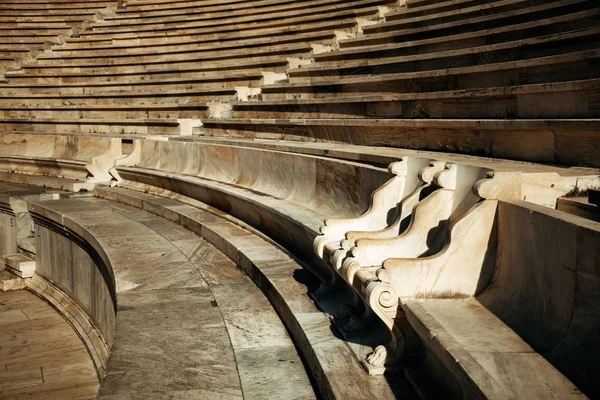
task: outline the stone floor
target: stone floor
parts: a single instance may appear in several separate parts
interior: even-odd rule
[[[99,384],[93,364],[83,343],[68,323],[45,301],[25,289],[12,292],[0,293],[0,398],[5,400],[26,398],[37,399],[95,399]]]
[[[99,399],[183,398],[188,399],[313,399],[315,395],[301,360],[283,324],[262,292],[232,261],[203,239],[185,228],[149,213],[110,201],[92,198],[85,200],[95,207],[102,206],[116,215],[105,223],[121,224],[130,221],[126,239],[115,228],[109,236],[99,238],[99,242],[106,244],[126,241],[131,247],[129,252],[118,252],[118,257],[112,258],[117,284],[117,321],[115,342],[110,356],[107,375],[101,387]]]

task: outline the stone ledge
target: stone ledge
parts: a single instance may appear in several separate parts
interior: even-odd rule
[[[362,399],[368,397],[387,399],[395,398],[391,391],[380,386],[386,386],[384,377],[371,378],[364,372],[355,355],[341,339],[336,338],[331,329],[331,323],[327,315],[319,311],[308,296],[306,287],[293,278],[303,268],[284,251],[257,236],[251,235],[242,227],[215,214],[175,200],[125,189],[101,187],[94,192],[97,196],[131,205],[151,212],[178,223],[202,236],[242,267],[245,271],[263,291],[286,325],[314,376],[325,398]],[[349,373],[353,383],[349,387]]]

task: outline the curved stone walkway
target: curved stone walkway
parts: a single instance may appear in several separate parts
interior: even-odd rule
[[[194,399],[314,399],[315,395],[298,354],[281,321],[259,288],[229,259],[210,244],[187,229],[151,214],[122,204],[94,198],[61,201],[61,209],[68,210],[70,205],[88,203],[91,211],[105,210],[106,214],[100,223],[90,224],[81,212],[68,216],[77,222],[79,216],[105,249],[119,248],[118,252],[110,255],[117,283],[117,297],[118,305],[115,343],[109,361],[107,376],[100,388],[99,399],[134,399],[161,398]]]

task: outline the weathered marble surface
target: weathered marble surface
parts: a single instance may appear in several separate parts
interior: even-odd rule
[[[71,226],[78,225],[92,235],[105,252],[115,276],[118,303],[114,342],[105,377],[100,390],[100,398],[138,398],[179,396],[188,390],[199,398],[292,398],[307,399],[316,397],[297,352],[278,316],[258,288],[225,256],[191,231],[148,213],[101,199],[87,198],[79,200],[66,200],[38,203],[36,210]],[[221,294],[238,286],[249,304],[228,301]],[[203,277],[203,268],[208,270],[209,284]],[[252,304],[261,304],[255,310]],[[282,372],[287,378],[281,381]]]
[[[336,334],[326,313],[318,309],[308,296],[307,287],[315,289],[318,285],[314,278],[302,277],[307,272],[291,258],[276,247],[239,226],[235,219],[220,218],[211,213],[198,208],[202,204],[181,197],[179,201],[118,188],[102,188],[95,191],[98,196],[131,204],[168,218],[201,234],[242,265],[243,269],[263,291],[284,322],[305,358],[308,366],[325,398],[363,399],[372,397],[383,399],[399,397],[411,398],[415,395],[407,386],[406,380],[401,376],[393,375],[388,379],[381,377],[372,378],[365,374],[355,354],[344,340]],[[264,321],[265,300],[244,296],[251,286],[246,285],[240,286],[235,275],[228,274],[222,281],[223,285],[213,288],[213,292],[221,308],[233,310],[228,322],[227,312],[223,313],[227,322],[237,324],[236,318],[242,309],[258,308],[260,319]],[[274,342],[273,329],[261,329],[256,335],[244,334],[243,330],[238,330],[236,340],[250,351],[262,349],[261,341]],[[209,282],[218,278],[212,267],[203,266],[203,274]],[[231,297],[233,293],[244,294],[235,299]],[[352,381],[347,380],[349,375],[353,376]],[[188,205],[189,201],[196,206]]]
[[[581,399],[586,398],[570,381],[520,338],[507,326],[478,302],[472,299],[418,299],[407,301],[404,306],[408,319],[427,348],[434,354],[436,359],[428,362],[440,362],[443,366],[429,366],[429,368],[446,368],[452,374],[465,374],[458,381],[457,391],[451,395],[465,398],[535,398],[544,399],[552,397],[558,398]]]
[[[600,353],[598,342],[600,323],[597,316],[600,299],[598,284],[600,280],[600,223],[523,202],[514,204],[499,202],[498,229],[499,234],[497,266],[491,285],[479,298],[480,302],[496,315],[591,397],[596,397],[599,393],[597,386],[598,369],[597,360]]]

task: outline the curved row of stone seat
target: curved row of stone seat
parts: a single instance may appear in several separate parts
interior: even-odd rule
[[[134,165],[130,167],[117,166],[114,174],[120,177],[119,185],[168,195],[173,193],[199,200],[239,218],[264,232],[300,256],[307,258],[305,246],[316,236],[314,225],[319,223],[320,215],[310,218],[307,208],[313,204],[318,211],[329,209],[338,214],[337,205],[324,206],[320,200],[308,202],[302,200],[309,196],[319,199],[319,190],[331,190],[333,182],[317,179],[313,181],[317,188],[295,187],[295,175],[285,174],[290,170],[289,165],[297,166],[299,173],[311,168],[305,163],[316,158],[279,152],[254,150],[237,147],[208,145],[189,142],[162,142],[148,141],[139,145],[132,155],[117,164]],[[454,171],[461,182],[462,195],[468,194],[469,185],[463,180],[470,174],[472,180],[485,176],[485,168],[495,170],[493,178],[501,180],[500,190],[485,191],[496,196],[513,196],[517,184],[519,188],[517,196],[550,205],[547,199],[568,191],[573,184],[585,184],[585,174],[562,177],[550,172],[558,170],[547,167],[506,162],[489,163],[485,160],[467,158],[445,171]],[[416,157],[408,157],[392,169],[392,180],[413,181],[419,167],[427,164],[431,158],[421,159],[418,152]],[[371,209],[358,220],[382,216],[388,222],[392,216],[386,208],[395,207],[395,202],[381,203],[382,189],[374,193]],[[326,168],[314,168],[317,172],[331,170],[337,176],[356,176],[355,167],[343,172],[350,164],[331,159],[318,162],[327,164]],[[545,368],[557,379],[551,383],[559,392],[570,385],[546,363]],[[460,384],[465,385],[464,374],[473,377],[477,370],[454,368],[450,370]],[[223,175],[227,170],[218,166],[231,164],[231,160],[245,161],[246,170],[230,170],[231,174]],[[447,187],[441,191],[456,192],[458,188],[452,188],[449,180],[436,176],[434,181]],[[514,333],[503,328],[506,340],[516,344],[519,340]],[[489,314],[482,310],[462,321],[471,324],[476,323],[476,317]],[[164,210],[164,215],[176,215],[179,208],[173,203],[173,209]],[[533,362],[541,368],[544,361],[532,353]],[[347,188],[338,192],[345,197],[356,190]],[[484,393],[492,393],[481,382],[477,381]],[[589,184],[595,179],[591,170],[587,171]],[[338,204],[348,204],[347,199],[337,198]],[[156,209],[158,205],[150,203],[147,209]],[[434,325],[425,321],[424,326],[433,329]],[[488,324],[489,329],[499,329],[495,324]],[[346,215],[357,215],[357,208]],[[523,365],[516,362],[515,372]],[[411,193],[407,185],[402,193]],[[412,218],[409,209],[404,217]],[[475,218],[479,223],[490,220]],[[531,352],[521,345],[520,351]],[[402,150],[388,149],[399,154]],[[419,322],[413,322],[412,326],[419,327]],[[424,178],[433,174],[420,174]],[[468,208],[462,201],[462,209]],[[510,179],[523,176],[517,181]],[[403,162],[407,168],[399,167]],[[532,173],[526,172],[530,166]],[[454,155],[451,160],[458,161]]]
[[[184,0],[186,1],[178,0],[174,1],[157,2],[144,2],[140,1],[130,2],[127,7],[120,10],[120,13],[126,14],[133,13],[145,13],[159,12],[161,13],[170,10],[186,9],[199,7],[206,8],[206,7],[210,8],[222,5],[227,5],[234,8],[243,7],[249,3],[244,1],[236,0],[214,1]],[[267,3],[274,3],[273,0],[266,0],[258,4]],[[251,4],[257,4],[256,2]]]
[[[267,85],[262,88],[263,99],[308,98],[365,93],[427,91],[452,90],[486,88],[508,83],[515,85],[558,82],[566,80],[580,80],[598,78],[596,66],[599,50],[595,48],[576,52],[513,61],[499,62],[473,66],[411,72],[385,73],[374,75],[357,75],[335,79],[321,78],[298,78],[295,83]]]
[[[356,68],[360,67],[381,66],[401,61],[403,56],[416,56],[414,60],[427,60],[426,56],[441,58],[463,54],[465,50],[470,49],[476,54],[482,51],[505,50],[515,46],[514,41],[523,40],[522,46],[544,44],[547,39],[561,41],[572,35],[585,35],[585,29],[589,29],[593,33],[596,26],[599,13],[599,8],[592,8],[584,11],[573,12],[556,17],[545,18],[527,22],[507,25],[494,29],[481,30],[463,34],[456,34],[440,37],[435,40],[427,39],[410,41],[395,45],[381,45],[365,46],[358,49],[341,50],[337,52],[315,55],[315,64],[289,71],[290,75],[304,76],[317,75],[328,75],[328,68],[335,67],[342,69],[353,66]],[[560,50],[560,42],[555,48],[550,47],[546,51]],[[530,49],[534,52],[530,57],[535,57],[535,46]],[[339,75],[347,75],[346,72]],[[377,59],[372,60],[376,55]]]
[[[11,118],[5,117],[0,120],[0,132],[9,133],[68,134],[93,135],[93,136],[104,135],[123,135],[123,137],[134,136],[176,135],[185,134],[191,134],[191,127],[190,132],[186,132],[186,125],[175,120],[155,119],[138,119],[86,118]]]
[[[355,354],[346,343],[332,332],[330,320],[325,312],[318,310],[308,294],[319,284],[313,278],[301,276],[302,267],[282,249],[248,225],[226,214],[216,213],[212,207],[177,193],[162,192],[162,196],[119,188],[97,187],[96,196],[124,203],[153,213],[175,222],[205,238],[238,264],[265,294],[289,331],[313,376],[322,396],[328,398],[360,399],[373,396],[384,399],[396,398],[400,396],[414,397],[401,375],[390,375],[396,381],[391,385],[382,377],[372,379],[363,374]]]
[[[111,38],[120,34],[140,34],[152,32],[157,36],[176,30],[180,33],[220,33],[236,31],[248,31],[257,28],[273,28],[282,27],[292,24],[309,23],[317,21],[351,18],[368,15],[370,15],[377,12],[377,5],[389,4],[390,0],[358,0],[348,4],[349,8],[345,7],[338,11],[336,6],[313,7],[311,10],[320,14],[315,14],[307,12],[303,13],[299,13],[299,16],[290,15],[285,18],[278,19],[274,17],[267,17],[263,20],[259,19],[256,23],[249,23],[242,18],[233,18],[230,20],[216,20],[211,22],[187,23],[172,26],[141,28],[134,29],[133,27],[128,30],[122,29],[104,30],[96,29],[83,33],[82,38],[91,37],[97,39],[104,39]]]
[[[561,32],[540,37],[534,37],[488,45],[414,55],[383,58],[376,60],[351,61],[328,65],[294,69],[288,73],[292,82],[301,80],[306,77],[343,76],[420,71],[445,68],[482,65],[492,63],[495,58],[504,62],[570,53],[580,50],[594,49],[594,43],[597,33],[597,27],[573,31]],[[107,65],[114,67],[125,64],[139,65],[146,61],[157,62],[163,58],[171,63],[180,63],[190,60],[203,60],[200,54],[206,52],[206,57],[210,57],[212,61],[230,59],[234,59],[241,55],[238,44],[233,49],[226,46],[220,50],[198,47],[188,51],[180,50],[159,54],[146,51],[136,54],[126,53],[105,58],[102,54],[90,54],[80,58],[77,63],[64,65],[64,68],[87,68],[91,65],[98,67],[98,61],[103,60]],[[288,52],[311,51],[311,40],[307,42],[299,42],[294,46],[285,44],[278,47],[274,42],[268,51],[258,49],[266,44],[263,40],[254,50],[254,57]],[[71,59],[70,56],[58,55],[55,59]],[[39,60],[46,60],[40,55],[37,66],[45,66]],[[245,43],[251,47],[250,43]]]
[[[140,167],[117,167],[116,172],[120,178],[119,185],[159,193],[163,191],[178,193],[207,203],[242,219],[266,233],[299,255],[305,254],[300,242],[305,240],[305,234],[298,235],[299,221],[294,222],[295,218],[302,219],[302,224],[306,224],[307,216],[305,212],[300,212],[297,206],[291,207],[283,202],[268,198],[258,193],[249,192],[241,188],[232,187],[213,180],[209,181],[185,174],[170,173],[166,174],[152,165]],[[460,206],[455,212],[457,220],[456,224],[450,222],[449,228],[453,238],[456,230],[463,226],[473,229],[480,227],[480,224],[489,224],[494,221],[494,216],[496,211],[494,200],[486,203],[470,202],[467,206],[462,196],[470,196],[470,185],[474,184],[478,178],[485,177],[485,172],[480,169],[463,165],[448,168],[446,173],[454,173],[457,178],[453,183],[457,185],[460,181],[461,194],[454,203],[446,203],[435,194],[436,201],[429,207],[434,211],[443,206]],[[506,175],[498,172],[493,176],[502,182],[499,188],[486,188],[485,192],[496,198],[506,196],[511,197],[514,192],[515,184],[519,185],[517,197],[523,196],[520,188],[533,184],[536,188],[530,187],[527,192],[539,191],[538,184],[551,176],[540,174],[533,174],[525,180],[519,182],[511,180],[517,176],[509,173]],[[534,391],[544,392],[547,384],[563,394],[576,394],[576,389],[539,356],[535,354],[533,362],[549,371],[551,378],[534,387]],[[380,218],[384,221],[390,221],[390,207],[396,207],[396,201],[381,202],[380,198],[386,195],[381,191],[377,191],[373,198],[372,208],[365,214],[355,221],[367,219]],[[418,158],[414,160],[416,169],[409,167],[413,161],[409,158],[403,162],[408,163],[407,169],[396,167],[391,169],[399,176],[392,179],[406,180],[417,175],[418,166],[425,164],[419,162]],[[452,180],[440,177],[434,177],[435,181],[448,187],[437,193],[442,194],[455,192],[459,187],[453,188]],[[368,282],[379,282],[380,276],[374,278],[367,274],[364,279],[357,275],[355,282],[360,291],[364,292],[366,286],[361,289],[361,284],[367,285]],[[459,383],[466,372],[468,376],[476,371],[466,368],[452,371]],[[541,186],[554,187],[558,190],[568,191],[568,185],[546,182]],[[520,340],[514,332],[506,331],[504,336],[515,345]],[[389,187],[384,190],[401,197],[403,193],[410,193],[411,189],[407,187],[405,191],[397,192],[387,183]],[[465,246],[465,242],[453,240],[453,245],[460,248],[473,250],[473,247]],[[490,275],[487,269],[488,278],[482,280],[478,286],[473,286],[480,290],[486,286]],[[402,218],[422,218],[413,213],[416,217],[411,217],[409,206],[406,214]],[[479,383],[484,393],[490,394],[492,390]],[[458,236],[464,240],[478,237],[464,234]],[[527,368],[521,362],[517,361],[514,369]],[[472,256],[469,265],[478,263],[478,256]],[[476,324],[476,315],[469,317],[469,323]],[[295,233],[293,240],[286,233],[293,229]],[[550,200],[543,195],[538,198],[545,203]],[[465,268],[459,268],[457,264],[452,264],[461,270],[463,274],[468,275]],[[489,236],[481,235],[480,239],[484,241],[490,240]],[[433,169],[431,174],[422,173],[422,177],[435,175]],[[408,285],[405,290],[414,290],[416,286]],[[374,312],[379,313],[372,303],[368,303]],[[425,244],[425,237],[420,240],[416,239],[417,243]],[[473,245],[478,249],[482,249],[485,253],[485,246]],[[513,390],[503,385],[500,391]],[[490,324],[489,329],[496,330],[496,325]],[[336,226],[336,219],[327,225]],[[433,214],[442,219],[442,215],[434,212]],[[414,251],[414,247],[408,245],[407,249]],[[385,265],[388,269],[392,269],[389,262]],[[423,211],[422,215],[431,215],[431,213]],[[533,353],[529,350],[518,350],[527,353]],[[447,252],[454,257],[454,250]],[[485,373],[494,374],[489,368]],[[587,182],[592,184],[597,177]],[[444,237],[443,229],[439,234]],[[469,182],[464,181],[470,175]],[[475,282],[480,279],[477,274]],[[495,258],[487,253],[487,257]],[[389,301],[393,303],[393,299],[385,299]],[[380,255],[376,250],[373,254]],[[557,195],[549,193],[550,197]],[[481,336],[487,336],[484,331]],[[524,344],[519,349],[526,348]],[[275,212],[276,217],[270,215]],[[511,351],[516,351],[514,346]],[[462,385],[467,385],[463,380]],[[484,217],[485,212],[489,215]],[[503,188],[504,184],[509,185]],[[423,229],[424,233],[428,229]]]
[[[339,43],[342,47],[338,51],[314,55],[313,57],[317,63],[314,67],[334,65],[347,61],[363,59],[369,57],[389,57],[415,54],[429,53],[442,50],[455,50],[476,45],[487,45],[505,42],[518,39],[524,37],[557,33],[572,30],[572,27],[585,28],[597,26],[598,12],[597,8],[580,11],[568,10],[563,8],[563,12],[556,16],[546,15],[539,16],[535,14],[527,20],[505,19],[503,24],[496,27],[482,27],[476,25],[472,29],[469,24],[465,24],[465,29],[460,33],[454,33],[440,34],[432,38],[402,38],[398,43],[346,46],[351,41],[342,39]],[[313,66],[308,65],[303,68],[310,71]],[[361,37],[366,39],[371,35]]]
[[[276,18],[285,18],[295,14],[299,16],[306,14],[307,10],[314,9],[318,11],[327,11],[327,7],[335,6],[338,11],[354,7],[353,1],[344,3],[338,0],[327,0],[321,2],[317,5],[308,1],[284,2],[265,7],[258,4],[254,7],[252,2],[245,3],[243,7],[237,7],[214,5],[207,10],[193,10],[180,15],[165,15],[149,16],[143,13],[125,18],[108,18],[95,25],[94,29],[103,30],[112,29],[125,30],[137,26],[144,26],[162,28],[172,24],[206,21],[212,22],[222,20],[232,23],[250,21],[254,22]]]
[[[495,120],[491,119],[479,120],[419,119],[405,120],[356,118],[352,119],[223,119],[204,119],[202,130],[208,136],[295,140],[310,141],[324,141],[369,146],[401,147],[409,149],[472,154],[489,157],[567,165],[600,166],[600,161],[595,151],[598,134],[597,121],[593,119],[589,120],[550,119],[530,120]],[[514,145],[517,136],[519,145]],[[573,140],[576,134],[577,141]]]
[[[263,291],[287,327],[314,378],[323,397],[357,399],[373,396],[384,399],[413,396],[402,376],[390,376],[396,381],[392,385],[382,377],[374,380],[363,374],[356,355],[332,330],[329,318],[309,299],[308,294],[319,282],[308,276],[300,278],[302,267],[282,249],[244,224],[203,204],[180,196],[175,200],[127,190],[104,187],[95,192],[96,196],[109,200],[84,198],[43,201],[28,198],[29,210],[36,224],[38,273],[29,287],[52,303],[75,324],[72,301],[88,304],[90,293],[84,288],[97,288],[97,284],[77,275],[74,280],[65,270],[76,266],[61,261],[64,254],[77,254],[73,261],[81,271],[85,253],[79,254],[80,246],[91,255],[97,251],[108,272],[114,271],[117,303],[116,328],[117,334],[109,362],[99,371],[101,378],[107,375],[100,389],[100,398],[135,393],[140,395],[147,392],[167,394],[183,385],[188,393],[196,393],[203,378],[187,374],[186,382],[174,383],[157,364],[148,360],[149,351],[154,361],[162,360],[175,369],[171,373],[179,373],[179,367],[189,367],[193,363],[211,379],[211,388],[217,390],[225,379],[230,396],[238,390],[231,373],[223,371],[223,363],[230,363],[229,350],[219,346],[219,357],[215,360],[198,353],[199,341],[206,341],[205,328],[215,333],[218,323],[215,318],[204,316],[212,307],[202,307],[211,300],[205,292],[208,284],[231,338],[244,396],[267,398],[293,397],[313,398],[301,364],[294,357],[295,352],[286,341],[286,333],[268,313],[274,314],[254,292]],[[214,245],[244,270],[259,288],[247,286],[231,261],[218,256],[190,232],[195,233]],[[187,229],[179,230],[160,220],[161,215]],[[170,333],[164,331],[163,315],[156,310],[168,313]],[[183,328],[186,339],[165,343],[166,338],[175,338]],[[224,375],[217,379],[206,368],[216,368]],[[176,246],[190,261],[178,260],[182,256],[168,246]],[[153,348],[159,341],[167,351],[157,353]],[[247,318],[248,312],[260,320],[260,327]],[[97,323],[92,323],[82,335],[90,335]],[[232,294],[244,292],[242,305]],[[207,282],[197,281],[196,267]],[[140,249],[141,243],[152,243],[152,249]],[[181,351],[191,346],[196,350],[185,355]],[[145,378],[160,373],[150,383]],[[139,212],[117,201],[144,210]],[[170,300],[161,298],[167,289]],[[140,256],[153,260],[140,263]],[[151,219],[147,211],[160,216]],[[347,373],[354,375],[350,385]],[[292,363],[282,366],[282,359]],[[213,336],[210,346],[217,345]],[[255,377],[260,377],[260,384],[256,384]],[[257,364],[256,358],[266,361]],[[97,310],[103,309],[94,303]]]
[[[250,101],[228,101],[232,99],[239,100],[240,95],[249,98],[255,97],[249,89],[237,90],[235,88],[203,91],[162,93],[162,97],[156,98],[152,92],[147,95],[118,92],[109,94],[99,93],[95,95],[71,95],[73,104],[65,105],[60,96],[67,94],[26,96],[0,99],[0,114],[7,118],[121,118],[126,119],[139,118],[202,119],[228,116],[242,119],[355,118],[373,117],[386,118],[569,118],[597,118],[600,114],[594,102],[587,102],[589,92],[598,89],[598,78],[571,82],[437,92],[380,95],[292,100]],[[581,100],[559,110],[550,102],[540,104],[539,99],[563,99],[567,97]],[[119,105],[118,103],[130,104],[132,100],[139,101],[137,105]],[[224,95],[216,97],[219,92]]]
[[[564,1],[553,1],[548,3],[526,7],[521,9],[478,17],[445,23],[429,25],[425,27],[378,33],[373,33],[357,38],[340,41],[340,48],[347,48],[367,45],[400,43],[404,41],[425,39],[444,36],[451,34],[465,33],[485,29],[494,29],[512,23],[526,22],[549,17],[554,17],[573,11],[568,10],[573,7],[577,10],[589,8],[588,2],[584,0],[566,0]]]
[[[475,89],[440,91],[398,94],[374,94],[359,96],[348,96],[315,98],[292,100],[272,100],[232,102],[221,107],[231,109],[226,115],[242,119],[253,119],[346,118],[459,118],[463,119],[492,118],[598,118],[600,115],[593,102],[576,102],[557,110],[553,99],[577,98],[586,99],[590,91],[598,91],[598,78],[567,82]],[[549,102],[538,102],[542,97]],[[219,109],[214,104],[212,109]]]
[[[29,214],[28,209],[32,203],[45,199],[60,198],[64,193],[23,185],[0,182],[0,204],[2,231],[3,255],[15,255],[20,249],[24,249],[28,255],[35,257],[35,268],[37,275],[32,276],[31,270],[26,276],[30,278],[27,283],[28,287],[55,307],[73,327],[84,343],[94,364],[100,381],[106,372],[109,353],[115,339],[116,288],[111,260],[103,247],[96,246],[97,242],[86,240],[86,230],[71,221],[60,220],[58,224],[51,222],[39,214]]]
[[[185,390],[189,393],[203,393],[208,382],[215,391],[226,390],[232,396],[279,398],[295,395],[313,399],[314,393],[296,351],[280,321],[255,285],[248,285],[233,263],[193,233],[145,213],[97,199],[65,199],[56,201],[32,201],[28,208],[36,223],[39,234],[48,236],[48,240],[56,240],[52,231],[45,232],[43,226],[75,232],[96,250],[105,253],[117,283],[116,337],[99,394],[100,399],[117,395],[172,394]],[[250,308],[232,300],[230,290],[243,290]],[[60,255],[64,245],[74,246],[63,238],[63,243],[52,248],[56,262],[61,262]],[[219,355],[198,354],[198,349],[219,346]],[[247,322],[245,314],[254,312],[261,321],[260,327]],[[212,218],[200,216],[201,211],[196,211],[190,219],[199,223]],[[189,370],[184,381],[178,382],[173,378],[183,370]],[[286,361],[285,365],[280,362],[276,371],[271,367],[277,359]],[[257,364],[251,360],[261,356],[266,362]],[[85,287],[86,279],[77,279],[77,284]],[[152,244],[152,248],[142,249],[141,243]],[[41,247],[46,244],[44,236],[38,240]],[[170,365],[170,373],[165,374],[164,364]],[[278,379],[281,374],[288,376],[284,383]],[[254,384],[255,377],[261,377],[261,385]],[[211,274],[207,282],[202,275],[207,272]],[[39,257],[53,256],[45,254],[42,247]],[[165,348],[160,353],[155,350],[157,345]],[[61,285],[62,281],[53,275],[56,284]],[[168,268],[174,263],[178,264],[176,269]],[[186,340],[175,340],[183,334]],[[219,264],[219,272],[211,262]],[[194,257],[194,251],[204,253]],[[152,353],[153,363],[147,358]]]
[[[346,109],[351,116],[367,115],[391,117],[432,117],[436,118],[463,117],[456,111],[464,108],[459,98],[480,93],[456,92],[432,93],[428,95],[395,96],[379,99],[375,96],[365,102],[359,102],[355,98],[340,99],[336,101],[338,109]],[[556,112],[553,110],[533,109],[526,104],[534,104],[536,96],[546,96],[553,92],[563,95],[569,83],[551,85],[534,85],[524,88],[509,88],[490,90],[486,94],[492,103],[488,104],[483,101],[476,103],[480,110],[474,109],[471,114],[481,117],[544,117]],[[297,117],[330,117],[345,116],[329,110],[337,108],[325,99],[305,103],[292,101],[279,105],[275,102],[267,103],[263,109],[260,103],[232,104],[238,111],[237,116],[242,118],[247,116],[292,118]],[[104,111],[92,108],[65,107],[47,115],[84,116],[82,117],[101,116],[105,112],[120,111],[114,108]],[[179,111],[176,116],[186,117],[190,114],[181,114],[181,107],[170,105],[170,108],[141,108],[142,116],[163,116]],[[596,110],[581,107],[576,110],[561,110],[564,116],[574,116],[593,117]],[[7,115],[18,116],[30,115],[43,109],[22,110],[9,108],[5,111]],[[573,83],[577,87],[581,86],[580,93],[585,96],[585,90],[594,90],[594,80]],[[134,108],[122,109],[120,116],[127,117],[140,117]],[[186,110],[190,112],[206,111],[206,106],[196,102],[196,107]],[[401,99],[406,101],[400,111],[389,108]],[[171,92],[171,98],[187,96],[187,92]],[[522,92],[522,100],[514,98],[515,89]],[[290,75],[303,74],[302,69],[291,70]],[[445,94],[446,103],[434,99]],[[500,92],[505,98],[504,103],[498,102]],[[89,101],[93,96],[82,96],[82,101]],[[205,92],[207,98],[214,96],[215,92]],[[109,85],[103,85],[102,89],[110,92]],[[272,96],[267,86],[265,97]],[[574,32],[572,41],[582,32]],[[93,102],[103,102],[100,98]],[[572,95],[579,96],[576,90]],[[427,96],[432,100],[428,104]],[[175,80],[174,85],[181,85]],[[591,39],[595,33],[591,32]],[[355,66],[362,64],[349,64]],[[354,103],[352,107],[347,106]],[[150,102],[155,100],[150,98]]]
[[[107,12],[114,2],[110,1],[104,1],[96,2],[94,7],[84,8],[85,4],[74,2],[59,2],[48,1],[35,3],[15,3],[4,3],[0,8],[0,20],[3,24],[0,30],[0,74],[7,69],[18,69],[20,63],[33,58],[36,53],[50,48],[50,44],[64,41],[64,37],[76,34],[96,18],[96,12]],[[75,13],[69,13],[72,9]]]
[[[109,77],[115,73],[122,78],[121,82],[129,82],[130,76],[135,81],[150,77],[161,81],[161,87],[144,82],[134,89],[147,88],[148,96],[125,93],[135,87],[119,86],[113,87],[106,83],[98,86],[98,92],[106,93],[96,95],[95,86],[72,88],[70,104],[65,104],[63,98],[64,90],[51,85],[45,86],[45,76],[57,73],[78,76],[81,69],[61,62],[60,67],[38,63],[23,66],[22,70],[10,75],[16,79],[27,79],[35,75],[38,82],[38,87],[13,87],[5,84],[6,93],[14,92],[13,100],[5,99],[3,114],[8,121],[34,116],[38,118],[57,118],[61,120],[77,118],[86,119],[100,119],[108,117],[129,119],[158,118],[180,119],[193,118],[195,113],[207,111],[206,102],[216,100],[229,101],[234,99],[236,85],[248,81],[248,87],[256,86],[264,79],[273,80],[276,75],[265,77],[264,69],[275,72],[288,64],[287,55],[297,55],[312,51],[311,42],[302,43],[302,34],[292,35],[288,33],[285,38],[281,35],[284,45],[273,47],[273,38],[259,40],[258,44],[264,49],[262,54],[258,47],[254,51],[255,57],[248,59],[245,48],[249,43],[232,44],[234,48],[245,50],[233,52],[229,49],[223,49],[220,56],[207,48],[207,56],[177,59],[173,54],[166,53],[170,62],[168,71],[154,70],[158,64],[163,65],[164,61],[149,53],[147,62],[137,54],[130,60],[136,60],[135,66],[128,63],[115,64],[110,63],[105,67],[82,65],[85,72],[77,80],[87,84],[86,74],[94,74],[94,79],[102,79],[103,71]],[[336,38],[329,30],[330,24],[315,32],[309,32],[307,39]],[[211,63],[191,68],[185,66],[210,58]],[[209,90],[198,90],[193,86],[204,83],[208,85]],[[242,87],[241,100],[253,95],[252,90],[244,92]],[[124,104],[134,101],[138,105],[114,105],[119,97]],[[175,91],[165,91],[163,86],[171,82]],[[177,77],[186,77],[164,81],[165,74]],[[354,15],[354,8],[348,7],[346,15]],[[177,88],[194,88],[194,91],[182,91]],[[319,20],[323,20],[332,15],[323,15]],[[156,105],[145,108],[144,103]],[[37,126],[48,126],[41,121]],[[369,12],[373,12],[377,9],[372,6]],[[252,26],[253,31],[261,26]],[[289,36],[295,36],[290,43]],[[99,125],[107,125],[103,120]],[[156,93],[160,89],[162,96]],[[35,93],[32,97],[26,93]],[[236,73],[243,70],[243,75]],[[83,93],[75,94],[80,89]]]
[[[54,49],[59,55],[61,51],[84,51],[89,48],[91,52],[97,47],[101,49],[114,47],[124,49],[130,48],[134,49],[143,45],[149,46],[155,44],[159,47],[173,43],[180,42],[184,44],[191,42],[200,44],[207,43],[238,41],[259,39],[269,37],[285,36],[287,32],[293,31],[297,34],[323,31],[327,32],[348,30],[356,25],[356,18],[346,18],[341,20],[327,21],[319,21],[301,24],[291,24],[285,27],[267,28],[258,28],[251,31],[245,31],[241,32],[237,30],[222,33],[206,32],[195,33],[184,30],[177,30],[159,35],[146,34],[116,35],[106,39],[83,38],[73,39],[67,39],[68,48]]]
[[[245,2],[225,1],[213,2],[201,1],[192,2],[171,6],[167,3],[161,4],[161,7],[149,9],[143,8],[136,4],[130,4],[129,7],[119,9],[115,15],[105,19],[114,23],[118,21],[129,20],[165,17],[165,18],[178,17],[191,14],[201,14],[216,13],[226,11],[234,13],[245,10],[249,11],[258,9],[268,11],[279,5],[283,6],[290,3],[295,3],[296,7],[303,8],[303,1],[293,2],[289,0],[284,0],[277,2],[270,0],[264,0],[260,1],[249,1]]]
[[[468,20],[477,21],[477,18],[486,17],[495,14],[500,14],[508,12],[526,11],[531,8],[542,4],[547,5],[552,2],[541,2],[533,0],[499,0],[471,6],[467,3],[456,9],[444,12],[437,12],[433,9],[424,16],[410,17],[410,11],[406,14],[406,18],[401,18],[403,13],[399,12],[396,13],[396,19],[379,24],[375,26],[365,27],[365,34],[380,33],[409,29],[413,29],[422,27]]]

